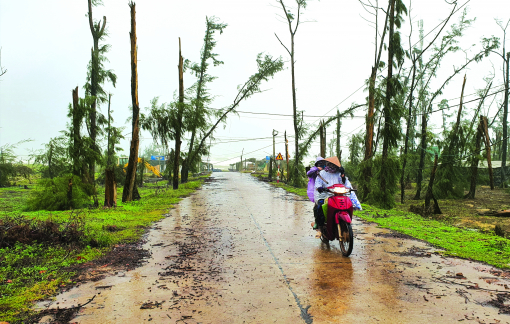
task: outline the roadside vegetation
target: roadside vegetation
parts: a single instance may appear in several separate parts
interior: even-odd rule
[[[138,189],[144,199],[127,203],[119,202],[116,208],[89,208],[61,211],[26,211],[26,205],[36,191],[37,185],[30,185],[28,190],[21,187],[0,188],[0,261],[3,265],[0,269],[0,320],[12,323],[20,323],[34,313],[31,309],[33,302],[54,295],[58,291],[74,284],[73,279],[77,274],[72,268],[76,265],[94,260],[104,255],[113,248],[125,244],[139,241],[149,225],[153,222],[162,219],[175,204],[201,186],[204,178],[191,178],[189,182],[180,186],[177,191],[166,187],[166,181],[158,183],[147,183]],[[92,204],[93,200],[89,199],[88,204]],[[99,186],[99,191],[105,190]],[[122,189],[118,188],[120,194]]]

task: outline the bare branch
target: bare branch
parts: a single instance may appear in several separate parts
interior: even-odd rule
[[[289,30],[291,34],[293,34],[292,32],[292,28],[291,21],[286,8],[283,2],[283,0],[279,0],[280,3],[286,15],[287,21],[289,26]]]
[[[101,29],[101,30],[97,36],[98,36],[99,39],[103,34],[105,29],[106,23],[106,16],[103,16],[103,25]]]
[[[292,56],[291,52],[289,50],[282,42],[279,38],[275,32],[275,36],[276,36],[280,43],[286,50],[289,54],[291,56]]]
[[[91,0],[88,0],[88,10],[89,26],[91,30],[93,37],[95,37],[95,32],[93,24],[92,9],[92,4]]]
[[[300,12],[301,6],[298,2],[298,7],[297,18],[295,27],[293,35],[294,34],[297,32],[297,29],[300,23]]]
[[[457,3],[455,3],[454,8],[453,8],[451,13],[450,14],[445,20],[443,25],[439,31],[434,38],[425,49],[423,49],[416,59],[418,60],[423,54],[435,41],[441,33],[444,28],[450,19],[455,13],[456,11]]]
[[[388,8],[386,11],[385,24],[383,29],[383,33],[381,37],[381,41],[378,55],[377,59],[375,63],[374,68],[378,68],[380,61],[382,52],[382,48],[384,43],[384,38],[386,33],[389,15],[388,12],[389,14],[391,3],[391,1],[389,1]]]
[[[365,18],[360,14],[359,15],[360,17],[368,23],[373,25],[373,27],[375,27],[375,23]]]

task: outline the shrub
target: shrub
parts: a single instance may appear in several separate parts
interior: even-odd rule
[[[89,197],[91,194],[91,190],[90,185],[83,184],[80,178],[76,176],[67,176],[51,179],[40,179],[38,185],[28,200],[26,209],[30,211],[43,210],[53,211],[83,208],[91,202]],[[72,191],[70,196],[70,181],[72,181]]]
[[[381,156],[377,156],[373,162],[373,176],[371,180],[371,190],[368,196],[368,202],[378,207],[385,209],[391,209],[396,205],[395,194],[398,189],[398,182],[399,180],[401,167],[399,158],[394,156],[389,156],[384,164]],[[385,190],[381,189],[385,187]]]
[[[15,216],[7,216],[0,219],[0,248],[12,247],[19,243],[25,244],[40,243],[60,244],[81,243],[85,243],[85,223],[84,214],[80,211],[76,212],[72,211],[67,221],[59,223],[51,218],[44,220],[40,220],[19,215]]]

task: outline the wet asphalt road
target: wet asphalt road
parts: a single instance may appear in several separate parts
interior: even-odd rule
[[[509,292],[504,285],[510,286],[510,279],[497,269],[470,261],[443,257],[434,253],[437,249],[419,241],[395,237],[389,231],[362,222],[358,217],[352,222],[355,235],[353,254],[348,258],[342,257],[337,240],[328,247],[316,239],[310,224],[313,219],[311,202],[259,181],[246,173],[213,173],[212,180],[169,212],[167,217],[154,225],[148,236],[145,246],[153,255],[144,266],[128,272],[114,273],[100,281],[86,283],[60,295],[53,301],[40,302],[39,308],[69,307],[86,302],[96,294],[95,300],[82,308],[73,323],[244,323],[510,323],[510,315],[499,314],[499,309],[488,304],[500,294]],[[41,323],[52,321],[48,316]]]

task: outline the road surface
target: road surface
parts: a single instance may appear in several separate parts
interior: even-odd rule
[[[197,192],[184,199],[150,230],[144,247],[152,251],[152,256],[145,265],[132,271],[113,273],[102,280],[83,284],[57,296],[55,300],[40,303],[39,307],[62,308],[85,303],[95,295],[94,300],[82,308],[72,322],[84,323],[256,323],[510,323],[510,315],[500,314],[507,302],[510,281],[505,272],[476,262],[444,257],[436,253],[437,249],[420,241],[410,239],[355,218],[352,224],[355,235],[353,254],[348,258],[342,257],[337,241],[329,247],[316,238],[310,224],[313,219],[311,202],[259,181],[247,174],[219,172]],[[45,317],[40,323],[51,322],[51,317]],[[499,303],[500,308],[490,305]]]

